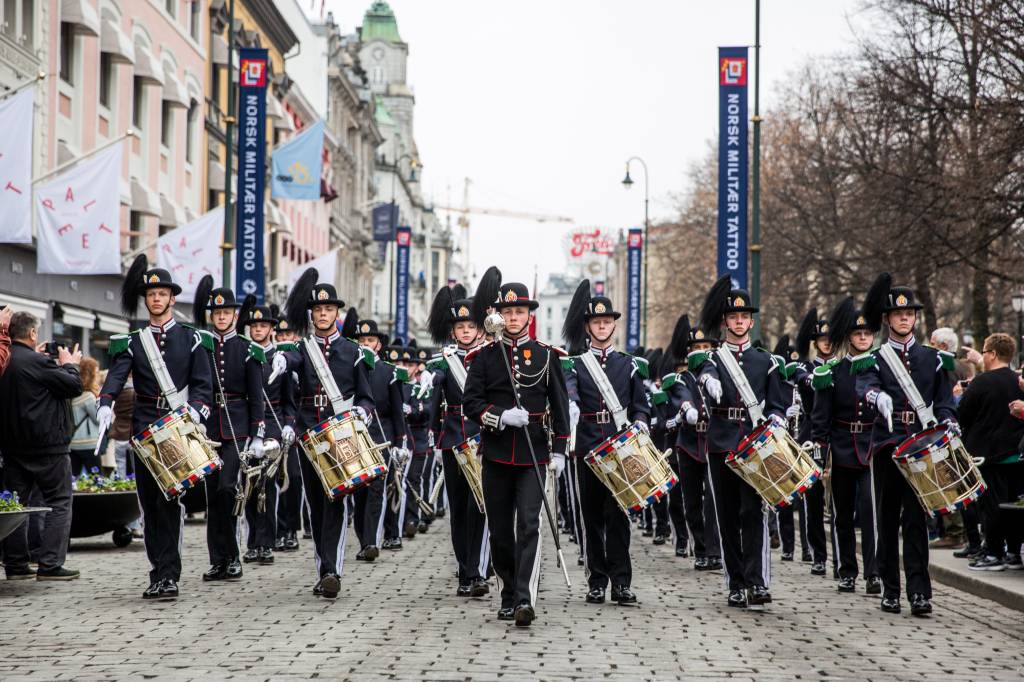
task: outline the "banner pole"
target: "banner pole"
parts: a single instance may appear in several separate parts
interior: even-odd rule
[[[234,227],[234,217],[231,182],[232,178],[234,149],[232,143],[235,118],[234,50],[234,40],[235,0],[229,0],[228,39],[228,51],[226,68],[227,74],[227,111],[224,118],[226,125],[224,199],[224,223],[222,245],[222,286],[231,288],[234,284],[231,280],[232,275],[231,260],[234,247],[232,231]]]
[[[760,0],[755,0],[754,91],[753,138],[752,189],[751,242],[750,248],[752,277],[751,294],[754,306],[760,306],[760,280],[761,258],[760,227],[760,132],[761,118],[759,114],[760,29]],[[753,338],[760,338],[760,316],[755,316]]]
[[[135,130],[130,129],[121,135],[112,139],[105,143],[82,155],[57,166],[53,169],[37,177],[32,180],[33,185],[51,177],[70,167],[74,166],[82,161],[118,144],[127,138],[136,136]]]
[[[27,80],[19,84],[13,88],[1,94],[0,95],[0,102],[35,84],[45,79],[47,76],[46,72],[40,71],[35,77]]]

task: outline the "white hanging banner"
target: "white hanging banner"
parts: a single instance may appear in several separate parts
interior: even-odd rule
[[[32,170],[33,110],[35,87],[30,87],[0,103],[0,130],[9,132],[0,137],[0,217],[0,243],[32,243],[32,185],[31,180]]]
[[[120,185],[123,145],[118,143],[87,161],[82,162],[48,183],[35,188],[34,198],[38,220],[37,272],[48,274],[121,274],[120,249]]]
[[[197,285],[204,275],[210,274],[218,286],[222,280],[223,262],[220,246],[224,227],[224,207],[217,207],[189,223],[171,231],[160,237],[157,242],[157,266],[168,271],[175,283],[181,286],[182,292],[176,297],[178,301],[192,303]]]

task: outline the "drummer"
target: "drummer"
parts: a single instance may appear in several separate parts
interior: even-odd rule
[[[430,411],[432,387],[429,382],[422,384],[418,381],[422,362],[430,357],[426,350],[419,348],[415,339],[410,339],[407,344],[399,349],[399,366],[406,371],[408,379],[402,386],[407,436],[407,441],[412,454],[405,480],[407,491],[414,491],[423,500],[427,499],[429,491],[424,489],[425,469],[431,454],[430,433]],[[405,539],[413,538],[417,532],[427,532],[427,521],[422,516],[419,504],[412,492],[407,492],[404,523],[402,530]]]
[[[198,424],[209,415],[213,395],[207,349],[203,344],[209,344],[209,337],[175,321],[173,311],[176,295],[181,294],[181,287],[172,281],[170,274],[162,268],[148,269],[147,257],[143,254],[135,259],[122,284],[122,307],[129,318],[135,315],[139,296],[143,297],[148,314],[148,324],[176,389],[187,394],[188,409],[194,422]],[[145,547],[150,564],[150,585],[141,595],[148,600],[168,600],[178,598],[181,569],[181,544],[184,509],[179,499],[167,500],[156,481],[144,468],[142,461],[133,453],[138,495],[143,514]],[[137,434],[168,413],[166,402],[137,330],[130,334],[112,336],[110,344],[111,364],[100,394],[100,407],[97,414],[101,434],[109,426],[112,419],[111,405],[131,374],[136,394],[132,416],[132,431]]]
[[[605,602],[607,587],[611,584],[611,600],[621,604],[635,604],[638,598],[631,589],[632,569],[629,553],[630,535],[630,520],[617,503],[612,493],[584,461],[584,457],[600,444],[623,430],[623,424],[619,424],[600,385],[609,384],[619,405],[626,410],[624,424],[637,423],[646,431],[650,420],[651,410],[644,381],[648,376],[647,362],[615,349],[612,341],[620,315],[606,296],[591,296],[589,280],[584,280],[579,286],[570,304],[563,327],[563,336],[570,354],[591,353],[604,376],[595,377],[582,361],[571,356],[563,364],[570,403],[570,415],[578,420],[574,450],[569,459],[569,479],[578,493],[583,528],[581,537],[588,588],[585,603],[600,604]]]
[[[892,458],[895,449],[908,438],[935,424],[921,424],[921,417],[915,410],[891,370],[876,350],[872,355],[873,362],[860,363],[856,390],[878,413],[873,425],[871,443],[871,469],[874,482],[877,555],[878,568],[883,584],[882,610],[889,613],[900,613],[899,538],[902,530],[904,548],[903,563],[912,615],[925,616],[932,612],[932,592],[928,566],[928,534],[925,512]],[[919,311],[923,306],[915,300],[913,290],[904,286],[892,286],[890,274],[882,273],[869,291],[864,308],[865,318],[872,329],[880,329],[883,322],[888,329],[888,343],[903,362],[925,405],[931,405],[934,417],[958,435],[959,431],[949,377],[953,362],[952,354],[922,345],[915,340],[915,329]]]
[[[286,305],[286,313],[290,328],[304,335],[312,320],[313,337],[344,400],[353,400],[355,412],[368,422],[373,410],[373,402],[369,379],[370,364],[356,343],[344,338],[337,327],[339,311],[344,305],[332,284],[317,283],[318,273],[314,267],[304,272],[293,286]],[[300,458],[303,486],[310,516],[314,553],[318,577],[313,589],[314,595],[335,600],[340,588],[340,578],[343,566],[345,541],[349,518],[345,499],[328,499],[317,472],[306,456]],[[302,434],[334,415],[334,408],[320,380],[304,343],[300,343],[296,350],[275,354],[272,363],[275,374],[294,371],[297,375],[297,433]]]
[[[293,441],[281,466],[286,469],[290,483],[287,489],[282,491],[278,502],[276,550],[289,552],[299,550],[298,532],[301,528],[303,515],[300,458],[304,456],[301,452],[297,441]],[[272,315],[278,318],[274,336],[277,352],[294,351],[296,347],[297,335],[277,309],[277,305],[271,304]],[[289,399],[292,404],[292,426],[294,430],[296,404],[295,400],[296,380],[295,373],[289,373]]]
[[[728,595],[727,604],[732,607],[759,607],[773,601],[769,590],[770,574],[770,549],[767,543],[768,523],[762,500],[755,489],[744,481],[726,465],[726,458],[756,426],[740,398],[737,380],[749,384],[755,400],[763,405],[763,418],[782,430],[786,428],[785,408],[788,403],[779,370],[779,364],[772,355],[762,348],[753,346],[749,337],[758,308],[752,305],[749,294],[744,289],[732,289],[730,278],[726,275],[717,281],[707,295],[701,315],[701,327],[707,330],[722,328],[725,337],[720,352],[730,352],[742,371],[742,376],[734,379],[711,353],[697,369],[698,383],[709,399],[708,465],[725,567]]]

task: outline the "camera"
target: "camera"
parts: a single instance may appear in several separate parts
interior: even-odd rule
[[[59,353],[58,351],[60,344],[56,341],[51,341],[46,343],[44,347],[43,352],[47,355],[54,358],[58,357]]]

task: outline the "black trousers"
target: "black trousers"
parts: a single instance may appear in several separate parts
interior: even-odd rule
[[[353,523],[361,548],[372,546],[380,546],[384,537],[385,508],[386,504],[387,484],[385,477],[380,477],[365,485],[351,495],[354,504]],[[390,460],[388,464],[389,469],[388,476],[392,476]]]
[[[458,579],[460,585],[465,585],[486,575],[491,549],[487,518],[479,509],[468,483],[459,467],[452,449],[444,449],[442,453],[443,470],[450,522],[453,549],[458,566]]]
[[[922,594],[931,600],[932,592],[928,566],[928,536],[926,514],[917,497],[892,460],[892,455],[895,445],[888,445],[875,452],[872,457],[871,468],[874,485],[875,520],[877,541],[876,556],[879,574],[883,582],[883,593],[885,597],[896,598],[900,597],[900,557],[899,544],[901,530],[903,539],[903,563],[908,594]]]
[[[238,559],[239,555],[237,518],[234,514],[234,504],[240,465],[237,441],[224,440],[218,449],[218,453],[223,463],[222,467],[206,477],[207,513],[207,540],[210,563],[214,565],[226,563]]]
[[[39,489],[43,504],[51,508],[50,512],[33,516],[45,516],[38,554],[39,568],[44,570],[58,568],[64,565],[69,539],[72,508],[71,463],[68,455],[35,455],[23,458],[8,456],[5,460],[3,486],[18,495],[24,506],[29,506],[34,489]],[[4,562],[7,567],[27,567],[30,561],[28,533],[30,523],[24,522],[4,540]]]
[[[770,560],[767,515],[763,502],[754,489],[733,472],[725,462],[726,453],[708,453],[709,477],[713,495],[728,588],[732,590],[750,588],[756,586],[768,587],[770,582]]]
[[[807,543],[812,555],[812,560],[816,563],[827,563],[827,538],[824,525],[824,487],[820,477],[801,497],[797,504],[803,506],[803,517],[805,524]]]
[[[500,584],[501,608],[509,608],[524,602],[536,604],[540,572],[540,536],[543,490],[532,467],[500,464],[484,459],[482,467],[482,480],[493,565]]]
[[[878,569],[875,556],[874,511],[871,492],[871,473],[869,468],[852,468],[833,466],[831,473],[831,488],[833,511],[832,525],[834,553],[839,559],[839,575],[843,578],[856,578],[858,574],[856,550],[855,515],[861,528],[861,546],[865,577],[878,577]]]
[[[301,479],[307,511],[310,519],[311,533],[314,545],[314,556],[319,579],[329,574],[342,575],[345,543],[348,527],[348,511],[346,498],[340,498],[332,501],[327,495],[317,473],[305,455],[300,458]]]
[[[430,490],[424,490],[424,472],[430,457],[426,455],[413,455],[409,464],[406,475],[406,486],[405,523],[419,524],[421,516],[420,507],[411,491],[415,491],[425,502]]]
[[[689,536],[687,528],[685,506],[683,499],[682,475],[679,462],[679,454],[673,450],[668,457],[669,464],[677,478],[677,484],[670,490],[669,494],[665,500],[665,504],[675,537],[675,548],[686,547],[689,543]]]
[[[303,491],[302,478],[300,459],[305,458],[305,454],[297,446],[293,444],[286,456],[286,461],[282,466],[286,467],[289,479],[289,488],[281,493],[278,499],[277,512],[277,530],[279,537],[289,532],[298,532],[301,527],[301,522]]]
[[[179,499],[167,500],[158,484],[143,463],[137,459],[137,455],[132,451],[132,460],[136,473],[137,493],[143,515],[144,544],[151,567],[149,576],[151,583],[163,579],[180,580],[182,564],[180,550],[185,513],[184,507]]]
[[[631,586],[632,570],[629,552],[630,536],[630,520],[615,501],[614,496],[580,457],[569,457],[566,467],[571,471],[580,502],[583,532],[581,538],[586,573],[589,587],[605,589],[610,583],[614,586]]]
[[[795,552],[796,522],[799,521],[799,536],[802,553],[809,553],[807,522],[807,516],[802,501],[794,505],[790,505],[775,512],[781,544],[782,552],[791,554]]]
[[[408,460],[401,466],[393,456],[388,464],[389,468],[386,485],[387,489],[384,517],[384,538],[389,539],[397,539],[401,537],[406,511],[406,502],[409,497],[405,485],[400,487],[396,485],[397,479],[405,482],[412,459],[411,455]],[[395,467],[401,467],[401,477],[396,477]]]
[[[981,467],[981,472],[988,490],[977,502],[988,554],[1001,558],[1004,553],[1019,554],[1024,537],[1019,521],[1019,512],[999,509],[999,503],[1015,501],[1022,490],[1022,472],[1024,464],[993,464]]]
[[[684,453],[679,453],[677,459],[679,470],[680,483],[679,487],[685,509],[685,519],[689,529],[689,533],[693,540],[693,548],[695,557],[721,558],[721,551],[714,502],[708,482],[708,468],[706,463],[699,462]]]
[[[273,548],[277,537],[277,510],[280,497],[276,474],[273,479],[265,480],[262,486],[257,486],[252,492],[245,505],[245,516],[248,527],[247,548],[252,549],[260,547]],[[261,492],[260,488],[264,489],[266,494],[264,511],[259,511],[259,499]],[[297,480],[294,484],[299,487]]]

